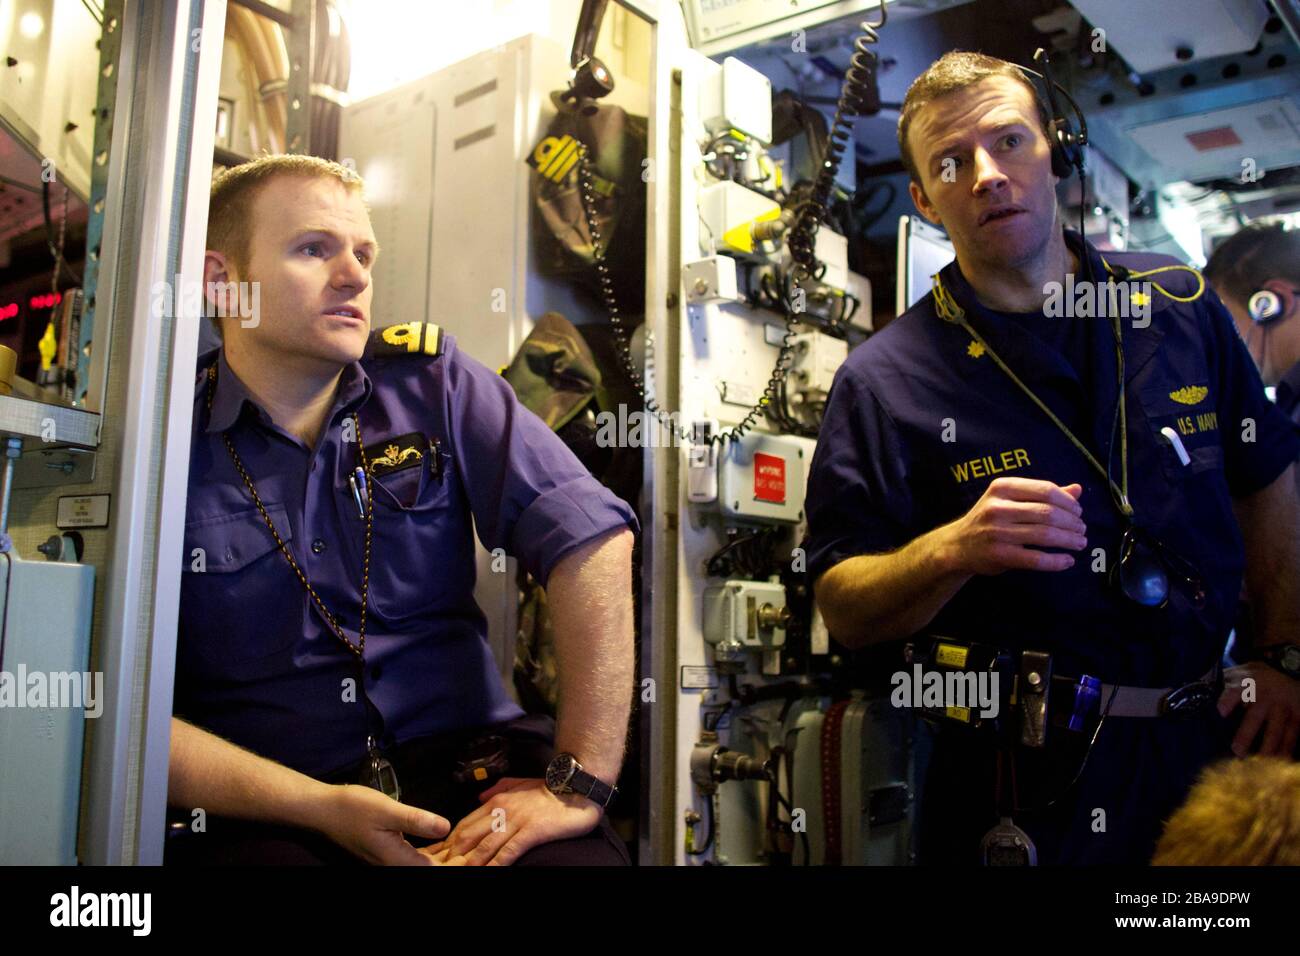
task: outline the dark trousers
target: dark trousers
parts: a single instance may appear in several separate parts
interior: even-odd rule
[[[1238,719],[1225,720],[1211,707],[1196,716],[1155,718],[1109,718],[1089,755],[1089,734],[1077,734],[1061,728],[1049,729],[1049,747],[1042,753],[1016,747],[1016,803],[1021,809],[1012,817],[1036,845],[1039,865],[1148,865],[1166,819],[1182,804],[1203,767],[1226,754]],[[918,824],[918,861],[924,865],[957,866],[979,864],[982,836],[998,822],[996,755],[990,738],[964,728],[943,727],[938,735],[925,782]]]
[[[451,776],[467,742],[482,733],[494,733],[506,741],[509,764],[505,776],[541,779],[553,753],[554,722],[548,717],[529,716],[499,727],[446,738],[419,738],[399,745],[390,756],[402,790],[402,803],[431,811],[448,819],[452,825],[481,805],[476,796],[494,782],[459,784]],[[304,829],[208,816],[205,832],[195,833],[188,828],[189,817],[181,810],[175,819],[186,825],[165,841],[165,865],[366,865],[321,834]],[[603,814],[598,825],[588,834],[536,846],[517,859],[515,866],[630,866],[629,852]],[[360,768],[350,768],[324,778],[327,783],[355,783]],[[413,846],[420,847],[435,842],[408,835]]]

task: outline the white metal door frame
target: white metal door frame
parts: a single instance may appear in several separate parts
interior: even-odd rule
[[[111,546],[107,562],[99,662],[106,678],[105,707],[94,737],[84,812],[89,820],[80,860],[89,864],[157,864],[162,862],[177,625],[194,381],[200,316],[176,314],[191,296],[173,295],[178,310],[153,308],[156,284],[201,283],[226,0],[127,0],[123,13],[119,87],[116,104],[98,298],[95,358],[102,376],[109,360],[125,365],[125,387],[115,391],[122,428],[114,484]]]

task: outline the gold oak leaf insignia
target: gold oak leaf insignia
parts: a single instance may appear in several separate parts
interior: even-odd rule
[[[1203,386],[1186,386],[1169,393],[1171,399],[1181,404],[1188,405],[1194,405],[1200,403],[1208,394],[1208,388]]]

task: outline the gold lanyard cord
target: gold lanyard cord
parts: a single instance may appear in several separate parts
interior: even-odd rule
[[[368,600],[368,583],[372,536],[372,494],[365,495],[365,514],[366,524],[360,618],[358,645],[350,642],[339,626],[336,619],[317,594],[276,529],[249,475],[237,453],[228,434],[223,432],[222,437],[234,465],[244,482],[260,514],[281,552],[305,589],[332,628],[335,636],[347,646],[360,663],[364,664],[364,654]],[[352,416],[362,468],[369,475],[369,466],[365,456],[364,445],[358,417],[354,411]],[[206,406],[210,418],[213,400],[216,372],[215,364],[208,369],[207,397]]]
[[[944,321],[960,325],[989,355],[995,363],[1053,423],[1106,481],[1121,513],[1127,518],[1132,518],[1133,511],[1128,496],[1127,431],[1125,388],[1122,379],[1123,357],[1118,316],[1112,316],[1121,379],[1119,399],[1121,450],[1121,484],[1117,487],[1109,473],[1088,449],[1045,403],[1022,381],[966,319],[965,312],[943,285],[938,273],[931,276],[937,312]]]
[[[1157,289],[1166,297],[1174,301],[1182,303],[1189,303],[1198,300],[1203,294],[1205,290],[1205,280],[1203,274],[1192,267],[1180,264],[1172,264],[1149,270],[1136,272],[1129,272],[1124,276],[1125,281],[1132,279],[1143,279],[1149,276],[1171,271],[1187,271],[1196,276],[1198,283],[1197,291],[1190,296],[1179,296],[1172,293],[1154,281],[1150,283],[1153,287]],[[1113,276],[1115,272],[1103,256],[1102,261],[1108,272]]]

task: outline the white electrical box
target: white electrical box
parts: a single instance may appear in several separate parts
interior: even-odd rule
[[[787,616],[785,587],[777,582],[738,580],[728,580],[722,585],[708,586],[704,592],[704,638],[710,644],[737,644],[756,650],[768,650],[785,646]]]
[[[714,135],[733,129],[767,145],[772,140],[771,83],[766,76],[734,57],[727,57],[715,73],[704,80],[701,90],[700,114],[706,128]]]
[[[789,372],[789,387],[806,402],[825,401],[836,373],[847,357],[848,347],[847,341],[816,331],[796,335],[791,339],[794,348],[792,365]]]
[[[803,518],[807,461],[804,445],[797,439],[784,436],[751,433],[738,440],[728,442],[719,460],[719,507],[725,517],[741,520],[795,524]]]
[[[0,694],[0,865],[75,865],[85,721],[102,713],[103,676],[88,674],[95,568],[70,562],[25,560],[12,553],[0,565]]]
[[[711,302],[735,302],[740,300],[735,259],[727,256],[714,256],[688,263],[683,266],[683,285],[687,302],[693,304],[703,304]]]
[[[867,331],[874,331],[873,298],[871,282],[866,277],[854,272],[849,271],[845,291],[852,295],[858,300],[859,306],[850,321],[851,326]]]
[[[723,181],[705,187],[699,194],[700,240],[701,248],[743,256],[764,256],[761,245],[753,236],[753,228],[756,223],[777,220],[782,210],[776,202],[759,193],[731,181]]]
[[[817,230],[815,242],[815,254],[817,259],[824,263],[826,267],[820,281],[829,286],[843,291],[848,289],[849,279],[847,238],[823,226]]]

